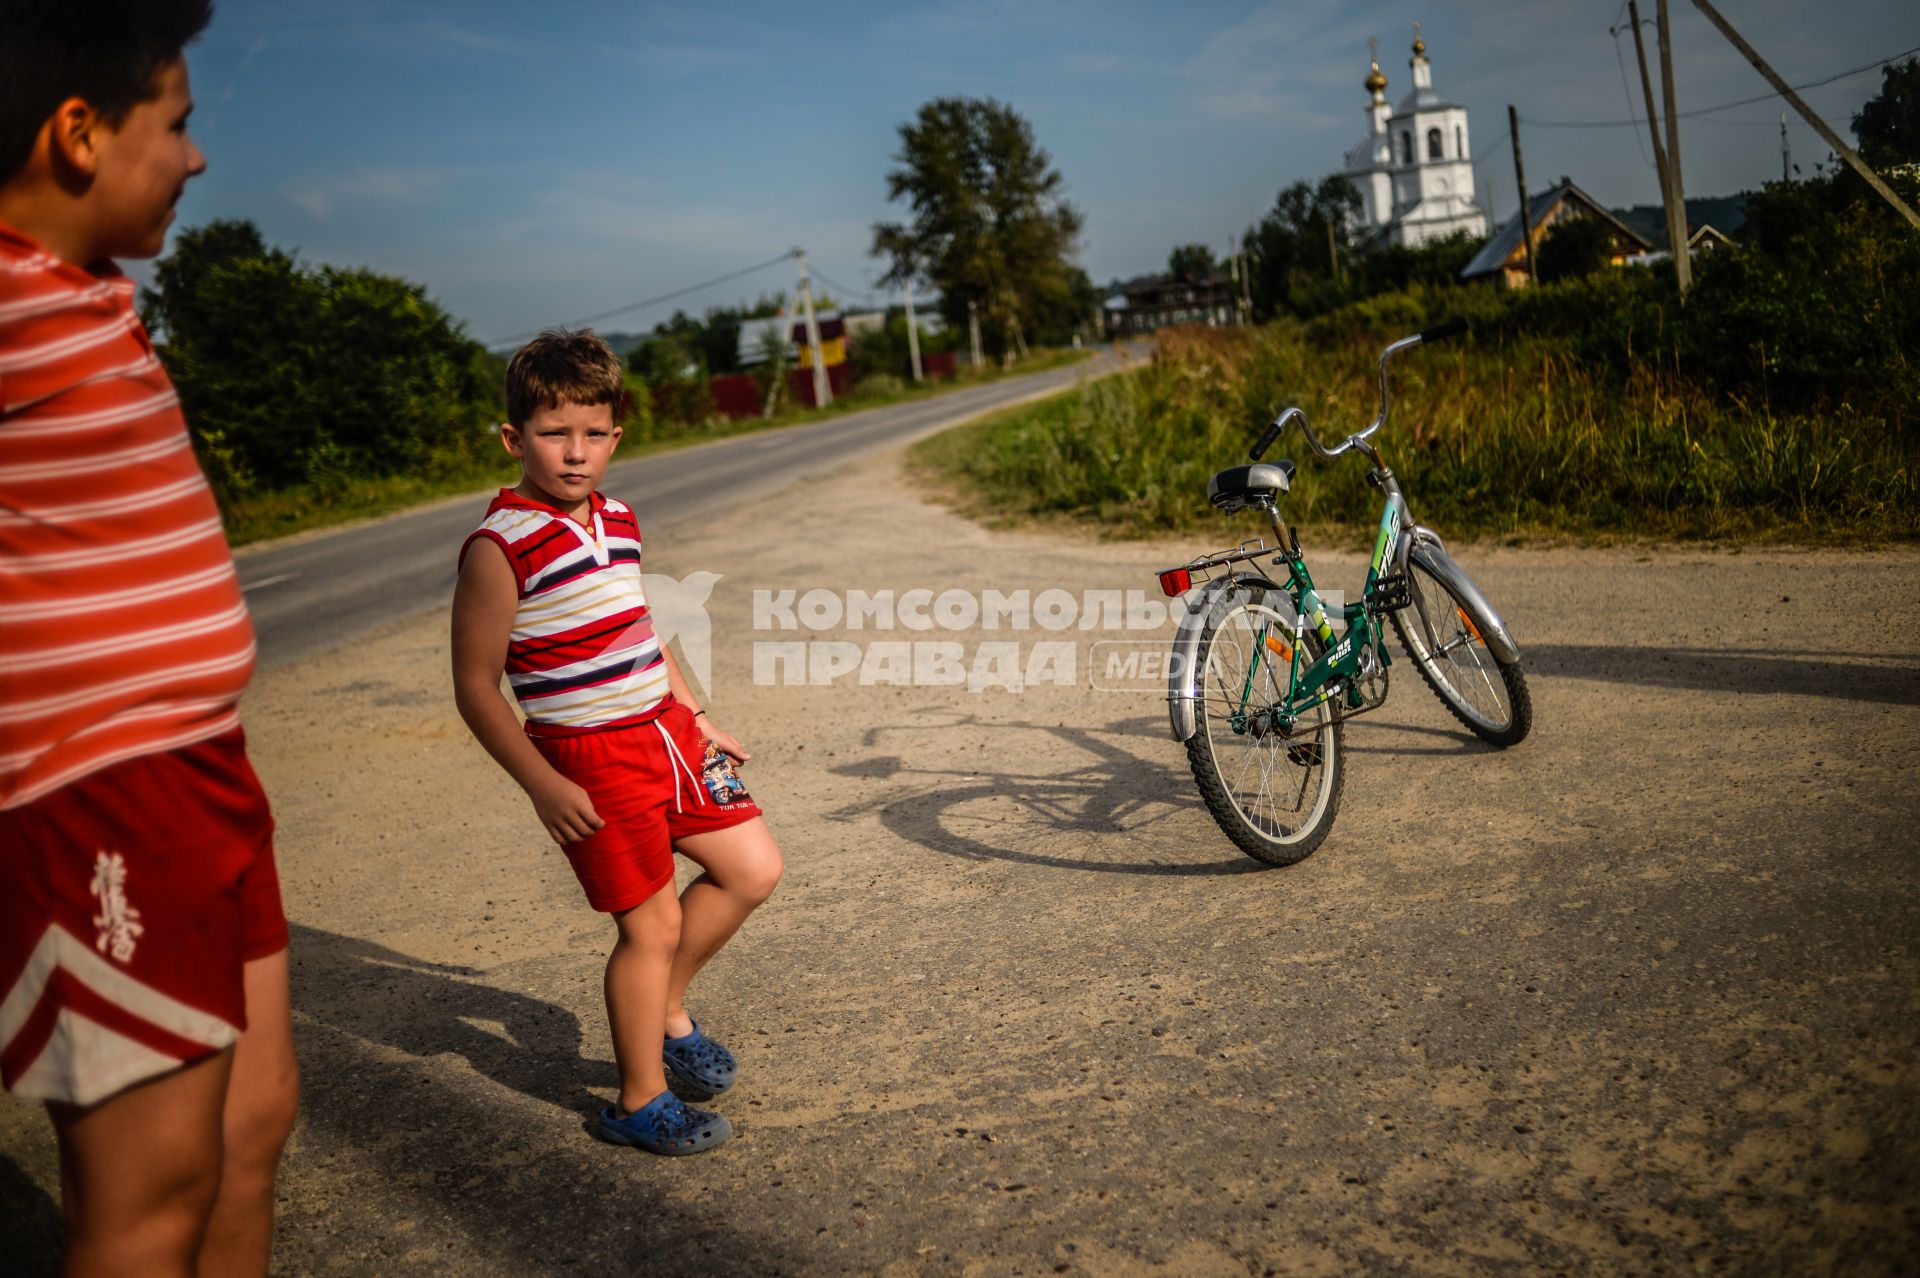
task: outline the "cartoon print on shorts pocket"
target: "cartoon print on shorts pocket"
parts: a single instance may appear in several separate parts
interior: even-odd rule
[[[724,807],[734,803],[750,801],[750,797],[730,757],[716,748],[711,740],[704,740],[702,778],[714,802]]]

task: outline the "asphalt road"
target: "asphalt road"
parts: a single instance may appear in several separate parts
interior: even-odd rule
[[[239,553],[240,576],[257,630],[262,668],[271,669],[336,646],[383,625],[442,606],[451,599],[457,546],[479,521],[491,494],[481,493],[335,531],[296,537]],[[1120,361],[1109,351],[1091,361],[948,393],[926,400],[872,409],[813,423],[632,458],[611,466],[606,488],[644,512],[649,525],[735,509],[790,484],[799,475],[838,467],[866,454],[932,434],[965,419],[1065,389],[1091,374],[1114,370]]]

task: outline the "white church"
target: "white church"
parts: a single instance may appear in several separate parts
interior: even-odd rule
[[[1486,215],[1475,201],[1467,109],[1442,98],[1434,89],[1425,45],[1416,22],[1410,63],[1412,88],[1397,104],[1389,105],[1385,93],[1388,83],[1375,55],[1367,78],[1369,133],[1346,154],[1344,173],[1360,192],[1363,204],[1359,231],[1398,245],[1418,247],[1462,230],[1484,236],[1488,229]]]

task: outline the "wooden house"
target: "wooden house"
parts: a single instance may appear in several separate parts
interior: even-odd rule
[[[1596,218],[1612,232],[1610,259],[1614,266],[1624,265],[1629,258],[1650,251],[1650,243],[1568,178],[1564,177],[1546,192],[1529,197],[1532,246],[1536,256],[1549,229],[1559,222],[1582,217]],[[1461,280],[1489,280],[1507,288],[1524,286],[1528,281],[1528,265],[1521,218],[1518,213],[1501,226],[1461,272]]]

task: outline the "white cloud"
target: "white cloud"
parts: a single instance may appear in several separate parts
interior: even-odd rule
[[[316,176],[284,184],[280,193],[316,221],[325,221],[339,208],[353,206],[420,206],[462,175],[459,170],[422,168],[415,166],[393,166],[380,168],[364,168],[340,174]]]

